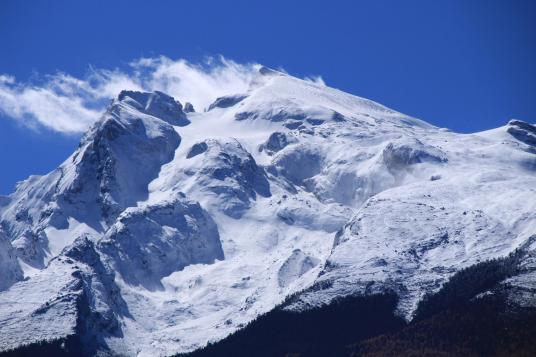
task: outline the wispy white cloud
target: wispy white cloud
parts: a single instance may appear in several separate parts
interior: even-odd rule
[[[12,76],[11,76],[4,74],[0,74],[0,83],[11,84],[13,84],[15,82],[15,78]]]
[[[132,63],[131,66],[136,69],[136,73],[149,74],[140,78],[146,87],[162,91],[182,100],[191,102],[198,108],[205,108],[218,97],[223,95],[239,93],[246,91],[255,74],[258,64],[241,64],[222,58],[208,58],[206,62],[201,64],[194,64],[183,59],[175,61],[165,57],[157,58],[143,58]]]
[[[66,134],[78,134],[83,132],[102,115],[105,106],[123,90],[153,91],[158,90],[171,95],[183,103],[191,102],[197,110],[202,110],[220,96],[245,92],[256,76],[260,65],[254,63],[240,64],[222,57],[210,57],[200,63],[193,63],[183,59],[175,60],[162,56],[158,57],[137,59],[123,69],[101,69],[90,67],[86,75],[79,78],[60,72],[50,75],[41,75],[29,82],[19,82],[9,74],[0,74],[0,114],[9,117],[30,128],[38,129],[43,127]],[[319,85],[326,85],[320,76],[304,78]]]
[[[45,127],[58,132],[69,134],[81,133],[99,118],[106,104],[123,89],[151,91],[160,90],[173,96],[183,103],[189,100],[198,110],[206,107],[219,96],[246,91],[259,65],[253,64],[240,64],[224,58],[208,58],[205,62],[195,64],[183,59],[173,60],[165,57],[142,58],[133,62],[124,70],[112,70],[91,68],[83,78],[77,78],[64,73],[43,76],[31,82],[17,82],[15,78],[7,74],[0,74],[0,112],[28,127],[35,128]]]
[[[4,83],[0,83],[0,109],[8,116],[21,121],[24,125],[35,128],[41,125],[56,131],[67,133],[77,133],[86,130],[88,126],[98,118],[99,114],[99,110],[89,109],[80,97],[63,95],[60,95],[48,86],[44,87],[22,86],[12,86]]]

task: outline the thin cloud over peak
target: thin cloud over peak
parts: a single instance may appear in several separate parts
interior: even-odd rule
[[[29,82],[19,82],[8,74],[0,74],[0,112],[26,126],[33,129],[45,128],[65,134],[78,134],[83,132],[98,119],[107,103],[123,89],[145,91],[157,90],[170,94],[182,103],[189,101],[197,108],[205,108],[219,96],[246,91],[258,69],[258,64],[241,64],[222,57],[209,57],[202,63],[193,63],[184,59],[173,60],[167,57],[161,56],[153,58],[140,58],[130,63],[126,69],[99,69],[91,67],[83,78],[78,78],[62,72],[41,76],[36,80]]]

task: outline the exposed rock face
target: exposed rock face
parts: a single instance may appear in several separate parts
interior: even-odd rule
[[[184,105],[183,111],[186,113],[191,113],[195,112],[194,106],[190,102],[186,102]]]
[[[126,103],[141,112],[146,114],[163,120],[172,125],[183,126],[187,125],[191,122],[186,117],[185,112],[180,102],[177,101],[172,97],[164,93],[157,91],[153,93],[148,93],[132,91],[122,91],[118,97],[118,101]],[[193,111],[193,107],[190,103],[186,103],[189,104],[187,110],[189,111]]]
[[[532,146],[536,146],[536,126],[530,124],[519,120],[511,120],[508,124],[507,132],[517,139],[527,144]]]
[[[201,154],[207,151],[208,149],[208,144],[205,142],[199,142],[201,143],[194,144],[188,152],[186,158],[191,158]]]
[[[80,150],[73,157],[73,163],[77,174],[63,193],[62,202],[82,204],[88,204],[87,200],[91,200],[97,196],[101,207],[101,213],[107,223],[111,223],[125,208],[134,205],[137,201],[146,199],[148,194],[147,189],[148,183],[157,177],[160,167],[173,158],[174,152],[180,142],[180,138],[171,125],[155,117],[137,117],[129,115],[130,108],[123,103],[119,103],[111,107],[109,116],[102,119],[82,141]],[[159,103],[155,98],[152,103]],[[149,102],[149,109],[154,109]]]
[[[246,98],[247,98],[247,95],[229,95],[231,96],[226,96],[215,99],[217,100],[209,106],[208,111],[209,111],[216,108],[228,108],[233,106],[239,103]]]
[[[266,142],[260,146],[260,151],[265,150],[269,155],[273,155],[273,154],[282,150],[288,145],[297,141],[296,139],[284,133],[280,132],[273,132],[270,136]]]

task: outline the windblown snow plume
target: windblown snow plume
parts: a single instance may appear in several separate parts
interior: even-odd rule
[[[0,112],[19,121],[26,126],[37,128],[41,126],[63,133],[72,134],[84,132],[97,120],[111,99],[117,96],[121,90],[154,91],[162,91],[182,100],[192,103],[195,108],[202,110],[218,97],[230,93],[238,93],[246,91],[259,65],[253,64],[240,64],[222,57],[215,58],[209,57],[202,63],[193,63],[184,59],[174,60],[164,57],[156,58],[142,58],[132,62],[126,68],[113,70],[90,68],[86,76],[79,78],[63,73],[39,77],[27,82],[19,82],[13,77],[6,74],[0,74]]]

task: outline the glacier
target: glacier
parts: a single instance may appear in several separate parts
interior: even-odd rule
[[[455,272],[479,262],[505,256],[521,247],[528,251],[524,273],[505,282],[518,288],[511,301],[536,306],[536,238],[536,125],[513,119],[501,128],[470,134],[459,134],[397,112],[375,102],[260,66],[246,93],[228,93],[200,112],[162,92],[147,93],[123,91],[113,100],[100,120],[84,135],[76,151],[56,169],[44,176],[33,176],[18,184],[14,193],[0,199],[0,352],[39,342],[78,336],[88,354],[154,356],[188,352],[223,338],[292,296],[296,296],[286,308],[297,311],[330,303],[334,298],[394,291],[399,298],[396,314],[409,321],[425,294],[437,291]]]

